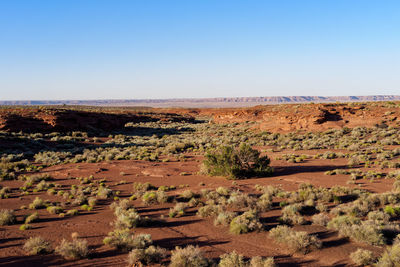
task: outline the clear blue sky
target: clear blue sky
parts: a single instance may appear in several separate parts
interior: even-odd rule
[[[197,1],[149,0],[47,0],[0,0],[0,100],[53,99],[111,99],[258,96],[289,95],[349,95],[400,94],[400,1],[380,0],[275,0],[267,1],[201,0]]]

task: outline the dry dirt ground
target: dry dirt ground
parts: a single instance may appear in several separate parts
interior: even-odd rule
[[[69,163],[44,168],[38,173],[45,173],[54,178],[52,182],[66,186],[80,183],[75,177],[86,177],[93,175],[96,180],[105,179],[112,190],[121,191],[119,198],[126,198],[132,195],[132,186],[134,182],[149,182],[156,186],[175,185],[176,189],[166,193],[176,195],[188,189],[198,193],[203,188],[212,189],[222,186],[238,189],[245,193],[256,194],[255,184],[280,186],[285,190],[297,190],[300,183],[310,183],[316,186],[329,187],[336,185],[361,188],[378,193],[390,191],[393,184],[392,179],[358,180],[356,184],[347,185],[348,175],[325,176],[326,171],[346,167],[348,159],[308,159],[301,163],[292,163],[274,159],[283,153],[310,154],[323,153],[323,150],[301,151],[286,151],[268,152],[274,172],[273,176],[241,180],[233,182],[222,177],[212,177],[199,174],[200,167],[203,157],[199,155],[188,154],[185,161],[154,162],[133,160],[105,161],[98,163]],[[308,254],[291,254],[285,246],[276,244],[268,235],[268,231],[256,232],[236,236],[229,233],[228,227],[214,226],[213,219],[206,219],[198,217],[194,208],[190,209],[182,218],[168,218],[169,208],[174,207],[173,203],[147,206],[139,199],[132,202],[140,215],[161,220],[150,227],[139,227],[134,230],[138,233],[150,233],[155,244],[173,251],[175,246],[198,245],[208,258],[216,258],[227,252],[235,251],[247,257],[258,256],[273,256],[278,266],[352,266],[349,254],[361,247],[380,253],[384,248],[354,243],[325,228],[309,224],[293,227],[297,230],[303,230],[316,235],[323,241],[323,247]],[[33,228],[23,231],[19,230],[21,223],[8,226],[0,226],[0,266],[126,266],[127,252],[119,252],[103,244],[103,240],[113,228],[111,224],[115,217],[109,206],[113,199],[102,200],[92,211],[82,211],[76,216],[62,218],[54,214],[50,214],[44,209],[38,210],[40,221],[32,224]],[[258,123],[256,128],[276,132],[288,132],[296,130],[321,131],[330,128],[365,126],[372,126],[378,124],[397,125],[399,109],[394,107],[366,106],[362,104],[352,105],[310,104],[308,105],[284,105],[237,109],[181,109],[156,110],[157,114],[172,112],[184,115],[185,120],[190,120],[195,116],[211,116],[214,122],[233,122],[254,121]],[[123,116],[124,111],[120,111],[113,115],[102,115],[94,120],[87,120],[85,111],[68,113],[55,111],[47,113],[41,109],[26,111],[16,109],[12,112],[3,110],[0,114],[0,130],[16,131],[27,129],[49,132],[61,129],[76,130],[92,130],[106,123],[106,128],[118,127],[133,118],[139,121],[151,120],[147,115],[135,113]],[[81,237],[88,240],[90,248],[90,258],[70,261],[54,254],[39,256],[27,256],[21,247],[30,236],[41,236],[49,240],[55,247],[63,238],[70,239],[72,232],[78,232]],[[20,222],[24,216],[33,212],[20,207],[29,205],[36,196],[53,201],[63,201],[62,196],[50,196],[44,192],[36,192],[23,196],[15,192],[23,185],[22,181],[1,181],[1,186],[10,187],[13,191],[8,199],[0,199],[0,209],[14,209]],[[276,201],[272,210],[261,214],[261,220],[267,230],[277,225],[281,211]],[[127,183],[115,185],[122,180]],[[163,119],[163,115],[157,115],[159,119]],[[387,173],[393,169],[384,169]],[[25,124],[20,122],[22,117]]]
[[[156,186],[167,185],[174,185],[178,188],[168,194],[177,194],[187,189],[197,192],[204,188],[214,189],[220,186],[236,188],[248,193],[255,193],[254,184],[282,186],[284,190],[296,190],[301,182],[311,183],[317,186],[330,187],[337,185],[347,186],[348,175],[326,176],[323,172],[347,165],[345,159],[326,160],[310,159],[303,163],[290,163],[280,160],[272,160],[272,165],[275,169],[275,174],[271,177],[241,180],[234,183],[222,177],[211,177],[198,174],[201,156],[189,156],[185,162],[172,162],[120,161],[58,165],[46,168],[41,171],[54,177],[54,182],[65,185],[78,184],[80,182],[70,177],[86,177],[93,174],[96,179],[106,178],[108,184],[112,185],[122,180],[126,181],[126,184],[111,186],[112,189],[121,191],[120,197],[130,197],[133,182],[149,182]],[[112,228],[110,224],[114,219],[113,213],[108,206],[113,200],[105,200],[92,211],[83,211],[77,216],[61,218],[56,215],[51,215],[45,210],[39,210],[40,221],[32,224],[34,229],[22,231],[18,229],[20,225],[2,226],[0,232],[0,266],[39,266],[43,265],[64,266],[120,266],[126,264],[127,253],[120,253],[102,244],[102,240]],[[216,258],[220,255],[234,250],[248,257],[255,256],[273,256],[280,266],[338,266],[351,265],[348,255],[361,245],[355,244],[325,228],[312,225],[298,226],[294,228],[316,234],[323,242],[323,248],[305,255],[291,255],[284,246],[278,245],[268,237],[268,232],[252,233],[235,236],[230,234],[227,227],[213,225],[213,220],[199,218],[192,209],[182,218],[168,218],[168,211],[172,204],[146,206],[139,200],[135,200],[134,205],[141,215],[156,218],[164,217],[164,221],[154,226],[137,228],[136,232],[151,234],[155,244],[169,249],[190,244],[199,245],[209,258]],[[58,244],[62,238],[68,239],[72,232],[78,232],[80,236],[88,240],[91,251],[90,259],[67,261],[58,256],[27,256],[22,249],[23,242],[31,236],[39,235],[49,240],[54,244]],[[15,195],[0,201],[0,208],[15,209],[18,216],[29,214],[30,210],[20,210],[21,205],[28,205],[36,196],[53,201],[61,201],[62,197],[48,195],[43,192],[21,197]],[[361,180],[362,188],[377,192],[384,192],[391,189],[392,181],[382,179],[372,182]],[[262,214],[262,221],[268,228],[276,225],[281,210],[274,209]],[[13,188],[19,188],[23,183],[16,181],[4,181],[1,185]],[[381,252],[381,248],[364,245],[360,246]],[[281,153],[268,153],[273,159]],[[181,175],[182,171],[191,175]],[[185,185],[182,189],[178,185]],[[355,187],[360,185],[349,185]]]

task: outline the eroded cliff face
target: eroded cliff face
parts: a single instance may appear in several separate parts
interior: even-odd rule
[[[376,103],[366,103],[362,104],[313,104],[291,105],[258,106],[252,108],[230,109],[206,109],[199,113],[211,115],[214,123],[238,122],[253,121],[258,123],[256,127],[261,130],[273,132],[287,132],[299,130],[310,131],[323,131],[329,129],[347,127],[351,128],[361,126],[371,127],[378,125],[384,127],[398,124],[399,109],[397,105],[387,105]]]
[[[129,122],[174,121],[194,121],[193,117],[186,115],[182,115],[167,113],[158,113],[128,112],[125,110],[120,110],[112,113],[74,110],[46,108],[42,109],[38,108],[25,108],[11,109],[0,109],[0,130],[16,132],[45,132],[58,131],[62,132],[71,131],[106,131],[117,130],[123,128],[125,124]]]

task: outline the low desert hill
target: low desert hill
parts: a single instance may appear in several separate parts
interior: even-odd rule
[[[398,125],[400,115],[399,102],[336,103],[261,105],[252,107],[232,108],[141,108],[143,109],[124,107],[77,107],[73,108],[55,107],[3,107],[0,111],[0,130],[13,131],[33,132],[74,131],[78,130],[89,131],[105,131],[122,129],[127,122],[134,122],[163,121],[167,122],[178,121],[193,121],[197,118],[210,120],[211,123],[253,122],[255,129],[272,132],[311,131],[315,132],[346,127],[351,128],[360,126],[371,127],[375,126],[385,127]]]

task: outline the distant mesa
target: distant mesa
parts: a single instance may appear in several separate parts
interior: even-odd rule
[[[229,98],[225,97],[217,98],[184,98],[162,99],[132,99],[88,100],[33,100],[25,101],[21,100],[11,101],[0,101],[0,105],[75,105],[98,106],[131,106],[154,107],[187,107],[196,108],[241,107],[250,107],[258,105],[283,104],[298,103],[307,103],[311,102],[318,103],[349,102],[385,101],[400,101],[400,95],[371,95],[369,96],[282,96],[260,97],[235,97]]]

